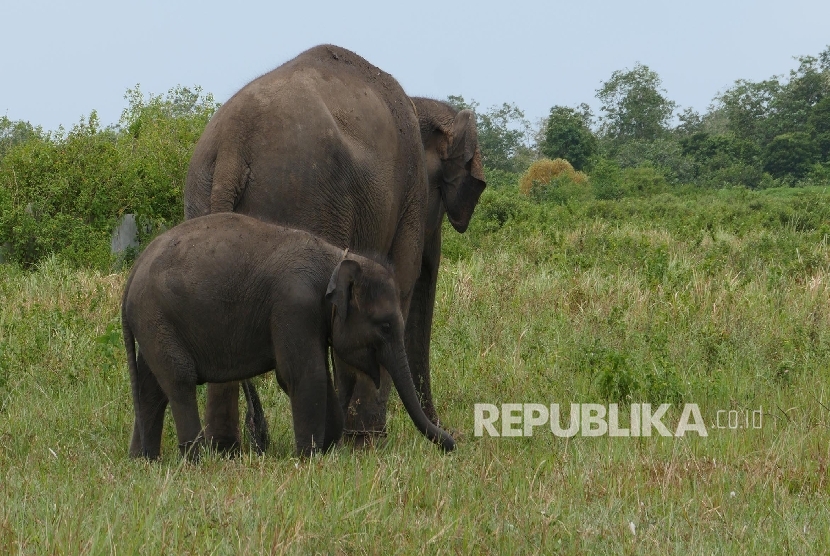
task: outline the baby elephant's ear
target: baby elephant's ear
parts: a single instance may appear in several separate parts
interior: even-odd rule
[[[341,325],[345,323],[353,293],[353,286],[360,278],[362,274],[362,269],[357,261],[349,259],[343,259],[335,268],[330,279],[326,294],[326,300],[331,302],[338,317]]]

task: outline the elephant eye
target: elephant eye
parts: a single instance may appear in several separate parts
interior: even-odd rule
[[[380,328],[383,334],[387,335],[391,333],[391,323],[387,322],[383,322],[382,324],[381,322]]]

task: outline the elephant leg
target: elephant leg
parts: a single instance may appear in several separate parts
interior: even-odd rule
[[[200,457],[201,447],[204,442],[203,431],[199,417],[196,396],[196,383],[187,381],[177,383],[170,397],[170,404],[176,428],[180,451],[189,461],[197,461]]]
[[[293,376],[290,400],[297,455],[301,457],[309,457],[326,449],[327,416],[326,411],[328,405],[327,394],[327,377],[320,367],[304,364],[300,367],[291,366]]]
[[[258,455],[262,455],[267,451],[270,441],[267,423],[259,396],[251,380],[246,380],[241,382],[247,404],[247,408],[245,420],[246,430],[248,431],[249,441]]]
[[[333,386],[331,378],[327,376],[327,385],[326,400],[327,398],[325,435],[323,449],[328,450],[336,445],[342,436],[344,419],[342,410]]]
[[[194,361],[185,350],[171,342],[164,350],[162,355],[148,359],[151,367],[158,370],[156,377],[169,402],[176,429],[179,446],[182,455],[193,461],[198,460],[204,439],[203,431],[199,417],[196,393],[196,370]]]
[[[425,246],[421,272],[415,284],[406,322],[405,339],[407,356],[414,383],[418,392],[424,412],[433,424],[440,424],[434,405],[431,389],[430,364],[429,358],[433,315],[440,255],[440,229]]]
[[[377,388],[371,378],[344,362],[335,355],[335,373],[339,376],[344,374],[353,385],[352,394],[349,398],[350,402],[345,413],[344,435],[352,442],[355,448],[361,448],[374,443],[377,437],[386,437],[386,425],[387,405],[392,386],[391,378],[384,368],[380,367],[380,389]]]
[[[235,454],[239,451],[241,444],[239,421],[239,382],[229,382],[225,383],[208,383],[205,413],[206,424],[205,429],[205,435],[208,442],[213,448],[221,453]]]
[[[163,422],[168,400],[158,381],[151,371],[142,353],[139,351],[137,358],[137,374],[133,387],[133,395],[135,411],[135,421],[129,453],[130,457],[144,457],[150,459],[158,459],[160,452]]]
[[[291,408],[296,450],[296,454],[301,457],[307,457],[323,451],[327,447],[327,406],[337,404],[326,363],[327,349],[327,338],[320,334],[319,326],[320,318],[298,311],[293,314],[291,319],[276,319],[272,324],[272,337],[278,382],[289,396]],[[338,432],[332,427],[332,434]]]

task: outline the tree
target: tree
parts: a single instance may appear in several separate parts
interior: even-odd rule
[[[534,155],[529,145],[531,133],[530,124],[525,118],[524,112],[514,104],[504,103],[500,106],[493,106],[485,112],[478,111],[479,103],[473,100],[468,104],[462,96],[453,95],[448,97],[448,102],[459,109],[469,109],[475,112],[479,144],[481,151],[483,164],[487,168],[510,172],[521,172],[529,165]]]
[[[800,64],[797,69],[790,71],[789,79],[785,81],[776,76],[761,82],[739,80],[730,88],[716,98],[716,106],[711,109],[726,116],[726,130],[740,140],[753,143],[765,170],[776,177],[790,176],[798,179],[804,177],[814,163],[827,159],[830,148],[830,73],[830,46],[817,56],[803,56],[796,58]],[[746,163],[750,163],[747,157],[743,157]]]
[[[823,162],[830,162],[830,95],[826,96],[812,108],[808,121],[808,125],[813,135],[813,139]]]
[[[613,72],[611,78],[597,90],[597,97],[602,103],[601,108],[606,114],[600,117],[600,129],[603,136],[609,138],[615,143],[621,143],[630,140],[654,140],[666,133],[676,104],[665,96],[666,91],[661,88],[661,81],[657,73],[638,62],[632,70],[620,70]]]
[[[793,176],[798,179],[805,176],[813,163],[817,161],[817,150],[809,134],[802,132],[794,132],[776,136],[769,144],[766,150],[764,169],[775,177]]]
[[[562,158],[570,162],[575,170],[583,170],[590,159],[597,151],[597,141],[590,129],[591,115],[589,106],[584,103],[580,105],[579,110],[562,106],[555,106],[551,108],[549,116],[545,123],[544,134],[540,147],[542,154],[551,159]]]
[[[28,122],[20,120],[18,121],[11,121],[8,117],[4,116],[0,118],[0,159],[4,156],[8,150],[16,145],[24,143],[35,135],[41,136],[43,133],[40,127],[35,128]]]
[[[776,135],[769,129],[768,120],[772,113],[775,100],[780,93],[782,88],[778,78],[774,77],[760,82],[753,82],[746,80],[738,80],[732,87],[716,97],[717,108],[721,109],[727,118],[727,129],[740,138],[752,140],[758,144],[765,144]]]

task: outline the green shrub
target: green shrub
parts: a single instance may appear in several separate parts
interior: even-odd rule
[[[594,164],[590,176],[595,198],[602,200],[614,200],[622,198],[625,194],[625,190],[622,183],[622,172],[618,164],[614,161],[606,159],[599,159]]]
[[[573,174],[564,173],[553,178],[547,183],[534,185],[530,191],[530,197],[537,201],[549,201],[561,205],[565,205],[569,203],[586,201],[593,198],[593,192],[589,183],[579,173]]]
[[[30,134],[25,140],[12,145],[0,162],[0,245],[10,244],[9,258],[29,268],[51,253],[76,265],[108,269],[112,262],[109,250],[112,230],[123,213],[136,213],[142,243],[165,227],[173,226],[183,218],[182,195],[187,168],[194,144],[217,106],[210,95],[203,95],[200,90],[177,87],[164,96],[143,95],[138,88],[127,91],[128,107],[124,110],[119,126],[102,129],[95,112],[74,126],[68,133]]]
[[[515,190],[498,189],[492,190],[487,189],[482,195],[476,208],[474,218],[488,231],[492,231],[502,227],[511,219],[519,215],[525,208],[527,201],[517,194]]]
[[[622,187],[627,196],[640,196],[647,197],[659,194],[668,191],[668,183],[662,172],[651,166],[646,165],[638,167],[622,169],[621,174]]]
[[[485,177],[488,190],[504,189],[511,188],[516,189],[518,185],[520,174],[498,169],[485,167]]]

